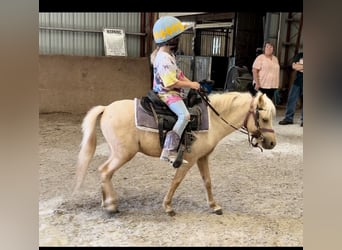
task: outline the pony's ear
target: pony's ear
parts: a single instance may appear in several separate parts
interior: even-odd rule
[[[265,104],[264,97],[265,99],[265,94],[264,93],[260,95],[258,102],[258,106],[261,108],[265,106]]]

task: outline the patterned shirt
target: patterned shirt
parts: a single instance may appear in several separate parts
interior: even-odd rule
[[[184,89],[182,88],[169,87],[179,80],[183,80],[184,76],[183,72],[179,69],[177,65],[175,56],[163,51],[158,50],[153,67],[154,74],[153,85],[153,91],[157,93],[162,100],[168,105],[176,101],[182,100],[182,98],[184,95]]]
[[[263,54],[260,54],[255,60],[252,67],[259,70],[259,73],[260,87],[263,88],[267,89],[272,88],[277,88],[279,87],[280,67],[277,57],[272,55],[272,59],[270,59]]]

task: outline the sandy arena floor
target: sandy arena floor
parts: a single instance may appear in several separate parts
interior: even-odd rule
[[[107,147],[101,134],[98,129],[98,147],[88,172],[82,192],[71,198],[70,193],[74,184],[75,166],[81,138],[81,123],[84,116],[63,113],[41,114],[39,120],[40,193],[39,202],[39,246],[303,246],[303,129],[298,122],[299,114],[296,114],[296,124],[284,126],[278,125],[278,121],[283,117],[284,109],[279,109],[274,122],[274,127],[277,134],[277,146],[272,150],[263,152],[248,145],[247,136],[237,131],[229,135],[220,142],[210,157],[210,166],[214,197],[223,210],[223,216],[211,213],[206,202],[205,190],[196,165],[191,169],[175,193],[173,201],[176,216],[170,217],[163,211],[162,202],[174,173],[175,169],[156,158],[148,157],[139,153],[134,159],[116,173],[112,180],[119,198],[119,213],[111,217],[104,212],[101,207],[100,180],[97,167],[108,158]]]

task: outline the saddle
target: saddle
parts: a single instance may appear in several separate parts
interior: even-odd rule
[[[190,114],[190,120],[183,132],[177,149],[178,153],[177,158],[173,164],[176,169],[183,163],[183,154],[185,150],[190,153],[192,144],[196,139],[192,132],[192,131],[196,131],[200,132],[205,131],[207,132],[209,127],[207,95],[211,92],[212,86],[214,85],[214,81],[210,80],[200,80],[201,87],[199,91],[190,89],[186,98],[182,99],[187,107]],[[176,114],[165,104],[153,90],[149,90],[146,96],[142,97],[141,99],[135,98],[135,118],[136,126],[141,129],[143,127],[152,129],[156,129],[159,134],[160,147],[163,148],[167,133],[172,129],[178,118]]]
[[[160,143],[161,148],[163,148],[164,143],[167,132],[171,130],[178,119],[176,114],[165,104],[153,90],[149,90],[146,96],[142,97],[140,101],[141,106],[145,112],[154,117],[158,127]],[[203,106],[202,99],[194,89],[190,89],[188,95],[183,100],[189,111],[190,115],[190,121],[187,125],[185,129],[181,138],[181,143],[187,148],[189,152],[191,144],[194,140],[191,131],[196,131],[200,130],[202,123],[202,110],[201,106]]]

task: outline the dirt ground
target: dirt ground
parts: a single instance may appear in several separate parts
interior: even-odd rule
[[[175,171],[172,167],[156,158],[152,158],[139,153],[134,159],[116,173],[112,180],[118,196],[118,207],[121,212],[110,217],[101,209],[100,177],[96,168],[108,158],[107,146],[98,128],[98,147],[89,168],[82,191],[77,196],[70,196],[74,183],[76,161],[82,135],[81,130],[82,115],[62,113],[41,114],[39,120],[40,193],[39,202],[39,246],[46,246],[303,246],[303,128],[298,125],[299,112],[295,118],[295,124],[284,126],[278,125],[278,121],[283,117],[284,109],[278,109],[274,124],[278,142],[274,149],[261,151],[248,145],[247,136],[237,131],[229,135],[219,143],[209,159],[214,197],[223,210],[223,215],[212,214],[206,202],[205,190],[196,165],[191,169],[175,193],[173,200],[173,207],[176,213],[174,217],[167,216],[162,207],[162,202]]]

